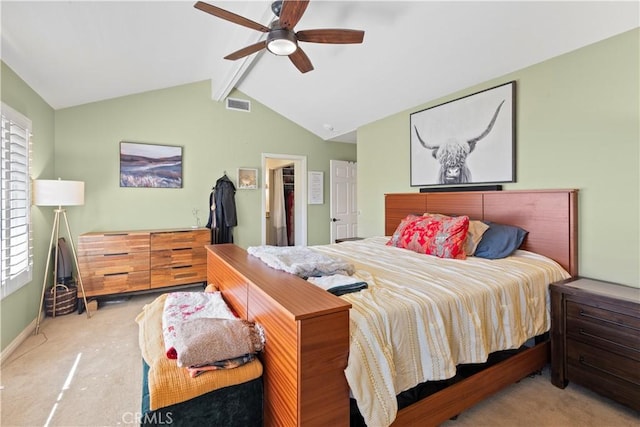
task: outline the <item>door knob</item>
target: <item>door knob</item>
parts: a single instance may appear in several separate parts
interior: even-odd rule
[[[330,220],[333,222],[341,221],[341,219],[333,218]]]

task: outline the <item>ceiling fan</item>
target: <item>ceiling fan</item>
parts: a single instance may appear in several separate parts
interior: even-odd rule
[[[287,56],[301,73],[305,73],[315,69],[308,58],[297,42],[305,42],[335,44],[351,44],[362,43],[365,31],[345,29],[325,29],[305,30],[294,32],[294,28],[301,18],[307,8],[309,1],[290,0],[278,1],[272,3],[271,8],[277,19],[268,27],[249,19],[201,1],[197,2],[194,7],[217,17],[267,34],[266,40],[247,46],[226,56],[225,59],[236,60],[257,52],[265,48],[272,53],[279,56]]]

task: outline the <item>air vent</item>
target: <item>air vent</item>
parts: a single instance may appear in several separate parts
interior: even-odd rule
[[[226,98],[226,108],[232,110],[247,112],[251,112],[250,111],[251,106],[250,101],[246,100],[230,98]]]

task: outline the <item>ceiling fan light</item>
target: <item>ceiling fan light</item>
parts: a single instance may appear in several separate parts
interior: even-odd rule
[[[267,49],[272,53],[279,56],[287,56],[293,53],[297,50],[297,41],[293,32],[282,29],[277,29],[270,32],[267,37]]]

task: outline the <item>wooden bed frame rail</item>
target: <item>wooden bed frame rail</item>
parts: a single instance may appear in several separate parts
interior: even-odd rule
[[[267,342],[262,357],[263,366],[265,426],[347,426],[349,422],[349,390],[344,374],[349,354],[349,303],[324,291],[293,275],[272,269],[233,244],[207,245],[208,262],[207,266],[208,282],[218,287],[231,307],[243,318],[261,323],[265,327]],[[520,226],[529,232],[522,248],[539,253],[555,260],[573,276],[578,275],[577,238],[577,190],[534,190],[530,191],[506,191],[385,194],[385,235],[391,235],[401,220],[409,214],[438,213],[454,215],[468,215],[473,219],[480,219]],[[437,425],[460,413],[486,397],[544,367],[549,359],[549,343],[545,341],[401,410],[393,425]]]

